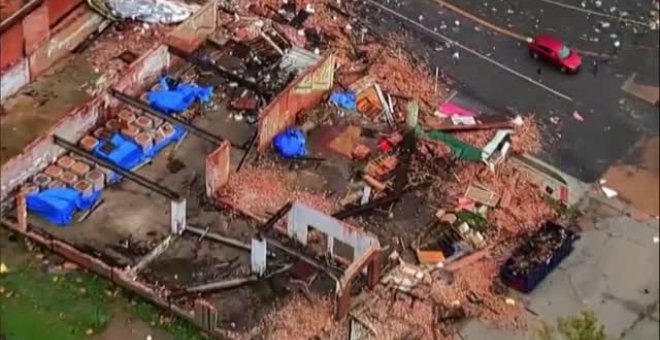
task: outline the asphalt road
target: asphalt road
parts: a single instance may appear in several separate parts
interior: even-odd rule
[[[657,232],[657,220],[642,223],[626,217],[611,217],[600,220],[593,229],[582,233],[581,238],[575,245],[576,249],[529,295],[514,296],[514,299],[524,304],[544,321],[551,323],[558,317],[563,317],[587,310],[593,311],[606,330],[611,339],[632,340],[657,339],[659,335],[658,310],[659,273],[658,269],[659,257],[658,246],[651,241]],[[471,320],[461,331],[464,340],[523,340],[535,338],[533,332],[536,328],[530,327],[529,334],[517,334],[489,327],[477,320]]]
[[[411,47],[415,53],[426,58],[431,67],[438,67],[447,76],[455,81],[460,92],[498,112],[507,113],[534,113],[542,123],[544,136],[544,152],[541,158],[581,180],[587,182],[596,182],[610,165],[621,158],[639,140],[645,136],[658,134],[659,115],[658,108],[631,96],[620,90],[621,85],[635,72],[638,81],[657,86],[659,67],[658,32],[634,33],[631,28],[612,22],[609,28],[622,44],[615,57],[601,62],[597,76],[592,75],[589,58],[585,58],[585,68],[580,74],[569,76],[529,58],[525,44],[480,26],[456,14],[429,0],[416,0],[386,1],[378,2],[419,23],[491,58],[495,61],[574,99],[567,101],[536,85],[456,47],[447,46],[442,40],[372,6],[365,7],[365,13],[359,13],[368,20],[372,29],[382,33],[405,31],[413,36]],[[565,9],[535,0],[508,0],[484,1],[491,7],[485,7],[482,0],[467,0],[459,2],[461,7],[486,20],[525,35],[531,35],[539,31],[553,32],[578,48],[602,52],[612,52],[612,39],[609,32],[600,33],[598,43],[587,38],[599,35],[594,30],[603,20],[580,12]],[[583,123],[571,117],[576,110],[584,119]],[[634,2],[617,0],[617,8],[626,8],[622,3]],[[452,60],[452,53],[459,51],[460,59]],[[641,16],[644,11],[630,9],[631,13]],[[604,7],[609,8],[613,0],[604,0]],[[493,6],[499,9],[492,11]]]

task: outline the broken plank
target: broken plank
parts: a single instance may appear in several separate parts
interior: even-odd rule
[[[444,268],[446,271],[454,272],[462,268],[473,264],[490,255],[490,251],[492,247],[492,245],[482,249],[474,252],[460,258],[453,262],[448,263]]]
[[[363,326],[377,338],[378,338],[378,333],[374,327],[373,325],[359,315],[349,312],[349,316],[354,320],[359,323]]]
[[[85,220],[98,208],[105,202],[104,199],[100,199],[89,209],[81,216],[80,217],[78,220],[79,223],[84,221]]]
[[[185,290],[186,293],[200,293],[220,290],[238,287],[246,284],[258,281],[259,277],[255,275],[245,277],[237,278],[210,283],[187,288]]]
[[[199,285],[187,288],[184,289],[184,294],[195,293],[200,293],[220,290],[234,288],[261,280],[261,278],[255,275],[244,277],[231,279],[222,281]],[[290,269],[292,265],[288,264],[263,278],[266,279],[271,277],[282,273]]]
[[[427,123],[426,128],[445,132],[468,131],[486,130],[493,129],[508,129],[513,128],[513,123],[509,120],[505,121],[486,123],[478,123],[473,125],[461,124],[459,125],[442,123],[438,124]]]
[[[490,189],[478,183],[471,183],[466,192],[464,196],[474,201],[485,205],[491,207],[495,207],[499,200],[499,195],[498,195]]]
[[[138,263],[127,271],[128,276],[135,279],[139,273],[151,263],[166,250],[168,249],[171,244],[175,241],[177,237],[176,234],[171,234],[164,240],[148,254],[141,259]]]
[[[420,264],[437,264],[444,261],[445,257],[442,251],[425,250],[421,250],[417,249],[416,252],[417,257]]]
[[[367,174],[364,174],[362,178],[368,185],[380,191],[384,191],[387,189],[387,185],[379,181]]]
[[[272,238],[268,237],[261,235],[268,243],[270,245],[309,264],[315,268],[322,271],[331,278],[338,283],[340,282],[339,278],[333,273],[332,273],[328,267],[321,264],[317,261],[295,250],[290,248],[278,241]]]
[[[197,235],[202,236],[209,239],[240,249],[251,251],[251,246],[248,244],[236,239],[224,236],[211,232],[207,232],[203,229],[190,226],[186,226],[184,230]]]

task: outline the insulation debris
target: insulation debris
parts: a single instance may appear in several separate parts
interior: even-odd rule
[[[156,117],[108,112],[101,128],[81,141],[86,150],[95,150],[111,129],[136,140],[144,150],[154,147],[152,139],[183,127],[207,135],[194,127],[191,120],[202,117],[233,137],[247,131],[248,141],[225,143],[207,156],[205,166],[184,183],[189,199],[182,211],[192,210],[186,235],[194,234],[194,262],[185,257],[183,267],[196,269],[188,278],[154,279],[165,289],[179,288],[183,282],[196,285],[187,291],[209,296],[177,296],[188,306],[215,295],[220,288],[235,288],[239,310],[249,305],[254,322],[244,333],[232,329],[232,338],[254,338],[256,334],[275,339],[347,338],[348,322],[335,321],[339,308],[377,339],[450,339],[465,318],[478,318],[498,327],[526,328],[522,303],[515,302],[498,283],[501,266],[527,235],[538,230],[545,221],[558,219],[557,207],[549,200],[543,183],[515,166],[510,158],[539,153],[542,146],[539,124],[533,115],[512,118],[503,113],[494,120],[468,110],[450,111],[448,82],[408,51],[410,36],[381,36],[350,10],[360,5],[329,1],[258,0],[248,5],[245,1],[221,3],[220,27],[194,54],[170,47],[167,52],[186,62],[183,73],[167,79],[175,83],[198,83],[214,90],[208,100],[176,111],[177,123],[155,124]],[[155,24],[118,21],[83,52],[93,66],[111,75],[96,87],[99,93],[144,53],[162,41],[170,28],[164,25],[189,17],[196,6],[167,11],[168,1],[149,9],[147,2],[106,1],[116,11],[107,16],[130,17]],[[267,262],[258,270],[242,268],[245,250],[250,250],[251,261],[273,257],[272,263],[283,260],[265,242],[266,234],[293,249],[282,253],[315,267],[307,275],[297,266],[269,282],[269,292],[257,291]],[[338,260],[354,256],[363,261],[364,267],[349,266],[355,275],[349,285],[337,284],[338,291],[363,294],[371,302],[349,308],[337,301],[352,294],[322,294],[309,288],[319,270],[345,270],[349,263]],[[283,206],[300,203],[325,214],[296,213],[308,218],[294,239],[281,232]],[[121,258],[144,257],[154,245],[128,238],[108,247]],[[263,222],[256,236],[251,223],[215,225],[220,204]],[[196,261],[198,256],[220,253],[216,246],[201,246],[212,238],[237,240],[240,255]],[[56,174],[70,168],[60,162],[31,183],[43,187],[62,182]],[[340,240],[337,234],[344,233],[354,237],[358,233],[376,234],[378,243]],[[306,229],[310,220],[329,222],[329,233]],[[168,159],[168,171],[185,173],[186,164]],[[304,141],[304,148],[282,152],[291,140]],[[156,277],[164,273],[153,266],[143,273]],[[302,283],[305,289],[297,293],[291,287]],[[224,310],[224,304],[215,313],[242,314]],[[258,302],[247,301],[263,292]],[[347,222],[356,228],[338,228]],[[77,173],[87,178],[89,169]],[[193,186],[197,177],[206,181]]]

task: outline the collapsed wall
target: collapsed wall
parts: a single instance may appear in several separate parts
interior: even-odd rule
[[[90,132],[96,126],[108,118],[122,103],[109,93],[103,93],[72,110],[16,155],[2,165],[2,215],[15,205],[18,189],[28,180],[64,154],[67,150],[54,142],[55,135],[74,143]],[[220,330],[215,322],[210,322],[217,313],[216,307],[203,300],[195,300],[192,310],[182,308],[162,298],[168,293],[134,279],[130,271],[114,267],[101,259],[88,254],[66,242],[28,226],[25,217],[27,213],[24,197],[17,209],[17,221],[2,219],[2,225],[70,260],[92,270],[118,284],[191,321],[212,334],[219,334]],[[183,65],[183,60],[169,52],[170,46],[186,51],[194,51],[205,41],[208,35],[214,32],[217,25],[217,3],[211,0],[189,19],[169,34],[165,45],[156,46],[138,58],[108,86],[124,94],[136,96],[148,89],[158,77]],[[259,146],[266,147],[275,135],[294,123],[296,116],[319,103],[332,87],[336,59],[331,55],[327,55],[321,60],[305,70],[281,93],[273,99],[263,112],[264,119],[259,126]],[[206,193],[211,197],[226,183],[230,175],[230,144],[226,141],[206,156]],[[361,267],[351,271],[350,279],[361,271]],[[153,251],[164,251],[160,248]]]
[[[0,84],[0,103],[4,101],[51,68],[54,64],[68,55],[91,35],[102,30],[109,25],[107,21],[87,7],[83,0],[32,0],[3,19],[0,25]]]

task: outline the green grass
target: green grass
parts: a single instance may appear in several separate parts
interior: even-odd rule
[[[131,313],[144,322],[163,329],[171,335],[174,340],[199,340],[206,339],[206,337],[202,336],[195,326],[188,322],[175,318],[163,317],[159,309],[155,306],[143,300],[135,299],[125,294],[124,298],[127,299]]]
[[[104,327],[110,319],[106,294],[107,284],[98,278],[80,273],[75,273],[59,276],[46,274],[29,267],[21,267],[0,276],[0,284],[3,292],[0,299],[2,316],[0,324],[5,336],[11,339],[22,340],[42,339],[63,340],[83,339],[88,330],[96,332]]]
[[[12,268],[11,272],[0,275],[0,329],[6,338],[14,340],[31,340],[38,339],[61,340],[76,340],[86,338],[86,333],[90,331],[95,334],[101,332],[111,319],[113,311],[127,311],[137,318],[153,327],[162,329],[168,333],[176,340],[195,340],[204,338],[194,326],[187,322],[176,318],[163,316],[160,309],[124,291],[119,294],[112,294],[116,288],[100,277],[81,271],[72,272],[65,275],[55,275],[44,273],[31,266],[26,265],[22,267]]]

